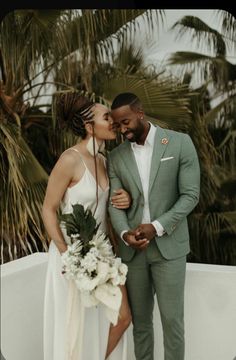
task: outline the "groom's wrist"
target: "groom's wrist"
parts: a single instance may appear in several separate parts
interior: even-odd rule
[[[128,244],[129,243],[125,241],[124,237],[125,233],[128,233],[128,230],[125,230],[121,232],[120,236],[123,242],[124,242],[126,246],[131,246]]]
[[[165,231],[163,227],[158,220],[155,220],[152,222],[151,223],[154,227],[156,231],[156,235],[159,237],[163,236],[165,233]]]

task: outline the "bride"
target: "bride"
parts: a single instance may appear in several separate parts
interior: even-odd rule
[[[44,360],[102,360],[106,359],[115,360],[127,360],[127,341],[125,331],[132,320],[125,287],[121,285],[122,299],[119,314],[118,322],[114,327],[108,320],[102,305],[85,308],[81,303],[79,293],[74,283],[72,288],[68,285],[68,281],[63,277],[62,270],[61,254],[66,251],[69,240],[64,229],[60,225],[57,218],[57,211],[60,206],[62,213],[70,212],[73,204],[78,203],[91,210],[101,230],[107,232],[107,204],[109,192],[109,185],[104,156],[98,152],[100,146],[107,140],[115,139],[116,135],[112,128],[112,122],[108,110],[104,105],[92,102],[75,92],[64,92],[57,97],[56,108],[57,119],[61,128],[70,128],[77,136],[81,137],[81,141],[61,154],[50,175],[43,205],[42,214],[45,227],[51,239],[49,250],[49,255],[46,281],[44,307]],[[122,209],[128,208],[130,204],[129,194],[122,189],[117,189],[116,193],[111,199],[113,206]]]

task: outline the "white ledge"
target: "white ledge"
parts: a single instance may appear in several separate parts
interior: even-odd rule
[[[186,344],[186,360],[233,360],[236,356],[235,334],[236,314],[236,267],[206,264],[187,263],[187,267],[185,291],[185,322]],[[2,353],[6,360],[43,360],[43,308],[44,290],[48,253],[35,253],[20,259],[1,265],[1,333]],[[162,331],[159,310],[155,301],[154,318],[154,328],[156,339],[154,353],[154,360],[163,360]],[[128,360],[135,360],[133,352],[132,324],[128,330]]]

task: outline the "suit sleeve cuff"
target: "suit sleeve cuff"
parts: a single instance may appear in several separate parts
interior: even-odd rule
[[[152,224],[156,230],[156,232],[158,236],[159,237],[163,236],[165,233],[165,231],[163,227],[158,220],[154,220],[152,223]]]
[[[127,246],[129,246],[129,244],[125,241],[123,237],[124,233],[125,233],[129,230],[125,230],[121,232],[120,236],[122,240],[125,244]]]

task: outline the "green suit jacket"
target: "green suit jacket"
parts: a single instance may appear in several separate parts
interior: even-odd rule
[[[151,164],[149,184],[149,205],[151,221],[158,220],[164,228],[166,232],[162,237],[155,237],[155,240],[163,257],[167,259],[173,259],[187,254],[190,250],[189,243],[189,236],[187,220],[187,215],[191,212],[198,202],[200,189],[200,174],[198,157],[194,146],[190,137],[186,134],[164,129],[157,126]],[[133,202],[128,210],[121,210],[114,208],[110,203],[108,208],[112,224],[118,236],[125,230],[133,229],[142,223],[142,218],[144,203],[144,196],[141,182],[135,158],[129,141],[127,140],[108,153],[108,171],[110,182],[110,197],[116,188],[123,188],[130,193]],[[118,246],[119,250],[119,255],[125,261],[130,261],[136,252],[133,248],[128,246],[120,239]]]

